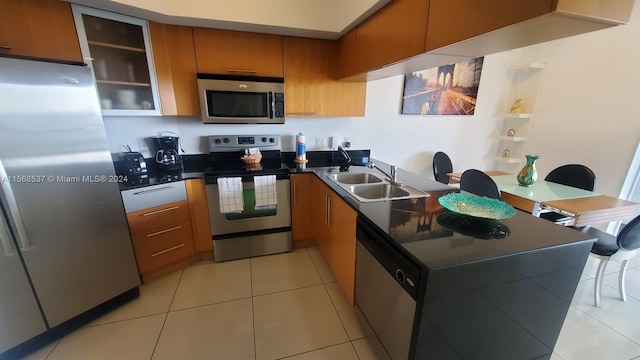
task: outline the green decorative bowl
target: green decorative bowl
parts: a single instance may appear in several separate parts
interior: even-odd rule
[[[438,201],[446,209],[455,213],[481,218],[498,220],[510,218],[516,215],[515,209],[510,205],[500,200],[490,198],[459,193],[450,193],[439,198]]]

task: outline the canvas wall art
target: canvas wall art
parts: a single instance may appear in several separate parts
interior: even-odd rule
[[[466,61],[445,65],[411,73],[405,75],[404,89],[401,114],[409,115],[474,115],[484,57],[480,57]]]

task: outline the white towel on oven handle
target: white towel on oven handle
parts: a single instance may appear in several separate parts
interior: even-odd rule
[[[220,213],[237,213],[244,210],[244,198],[243,194],[242,181],[241,177],[231,177],[227,178],[221,177],[217,179],[219,197]]]
[[[256,209],[272,209],[277,207],[276,175],[266,175],[264,176],[254,176],[254,187],[255,195]]]

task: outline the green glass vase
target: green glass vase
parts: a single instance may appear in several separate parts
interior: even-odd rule
[[[517,180],[520,186],[530,186],[534,184],[537,180],[537,171],[535,165],[535,161],[540,157],[537,155],[525,155],[526,159],[526,164],[520,171],[517,175]]]

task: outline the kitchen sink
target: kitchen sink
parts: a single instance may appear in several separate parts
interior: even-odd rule
[[[360,201],[378,201],[411,198],[429,196],[424,192],[420,191],[408,186],[400,185],[396,185],[388,183],[377,183],[375,184],[362,184],[349,186],[347,189],[350,193]]]
[[[387,184],[381,184],[373,186],[352,186],[350,189],[351,192],[360,197],[367,199],[392,198],[399,197],[404,197],[409,195],[409,193],[400,187],[395,185]]]
[[[370,173],[338,173],[329,175],[329,178],[339,183],[346,184],[359,184],[380,183],[384,181],[382,179]]]
[[[387,179],[372,172],[343,172],[341,173],[328,173],[327,177],[349,192],[350,195],[360,202],[367,202],[392,200],[430,196],[429,194],[413,188],[409,186],[393,183]]]

